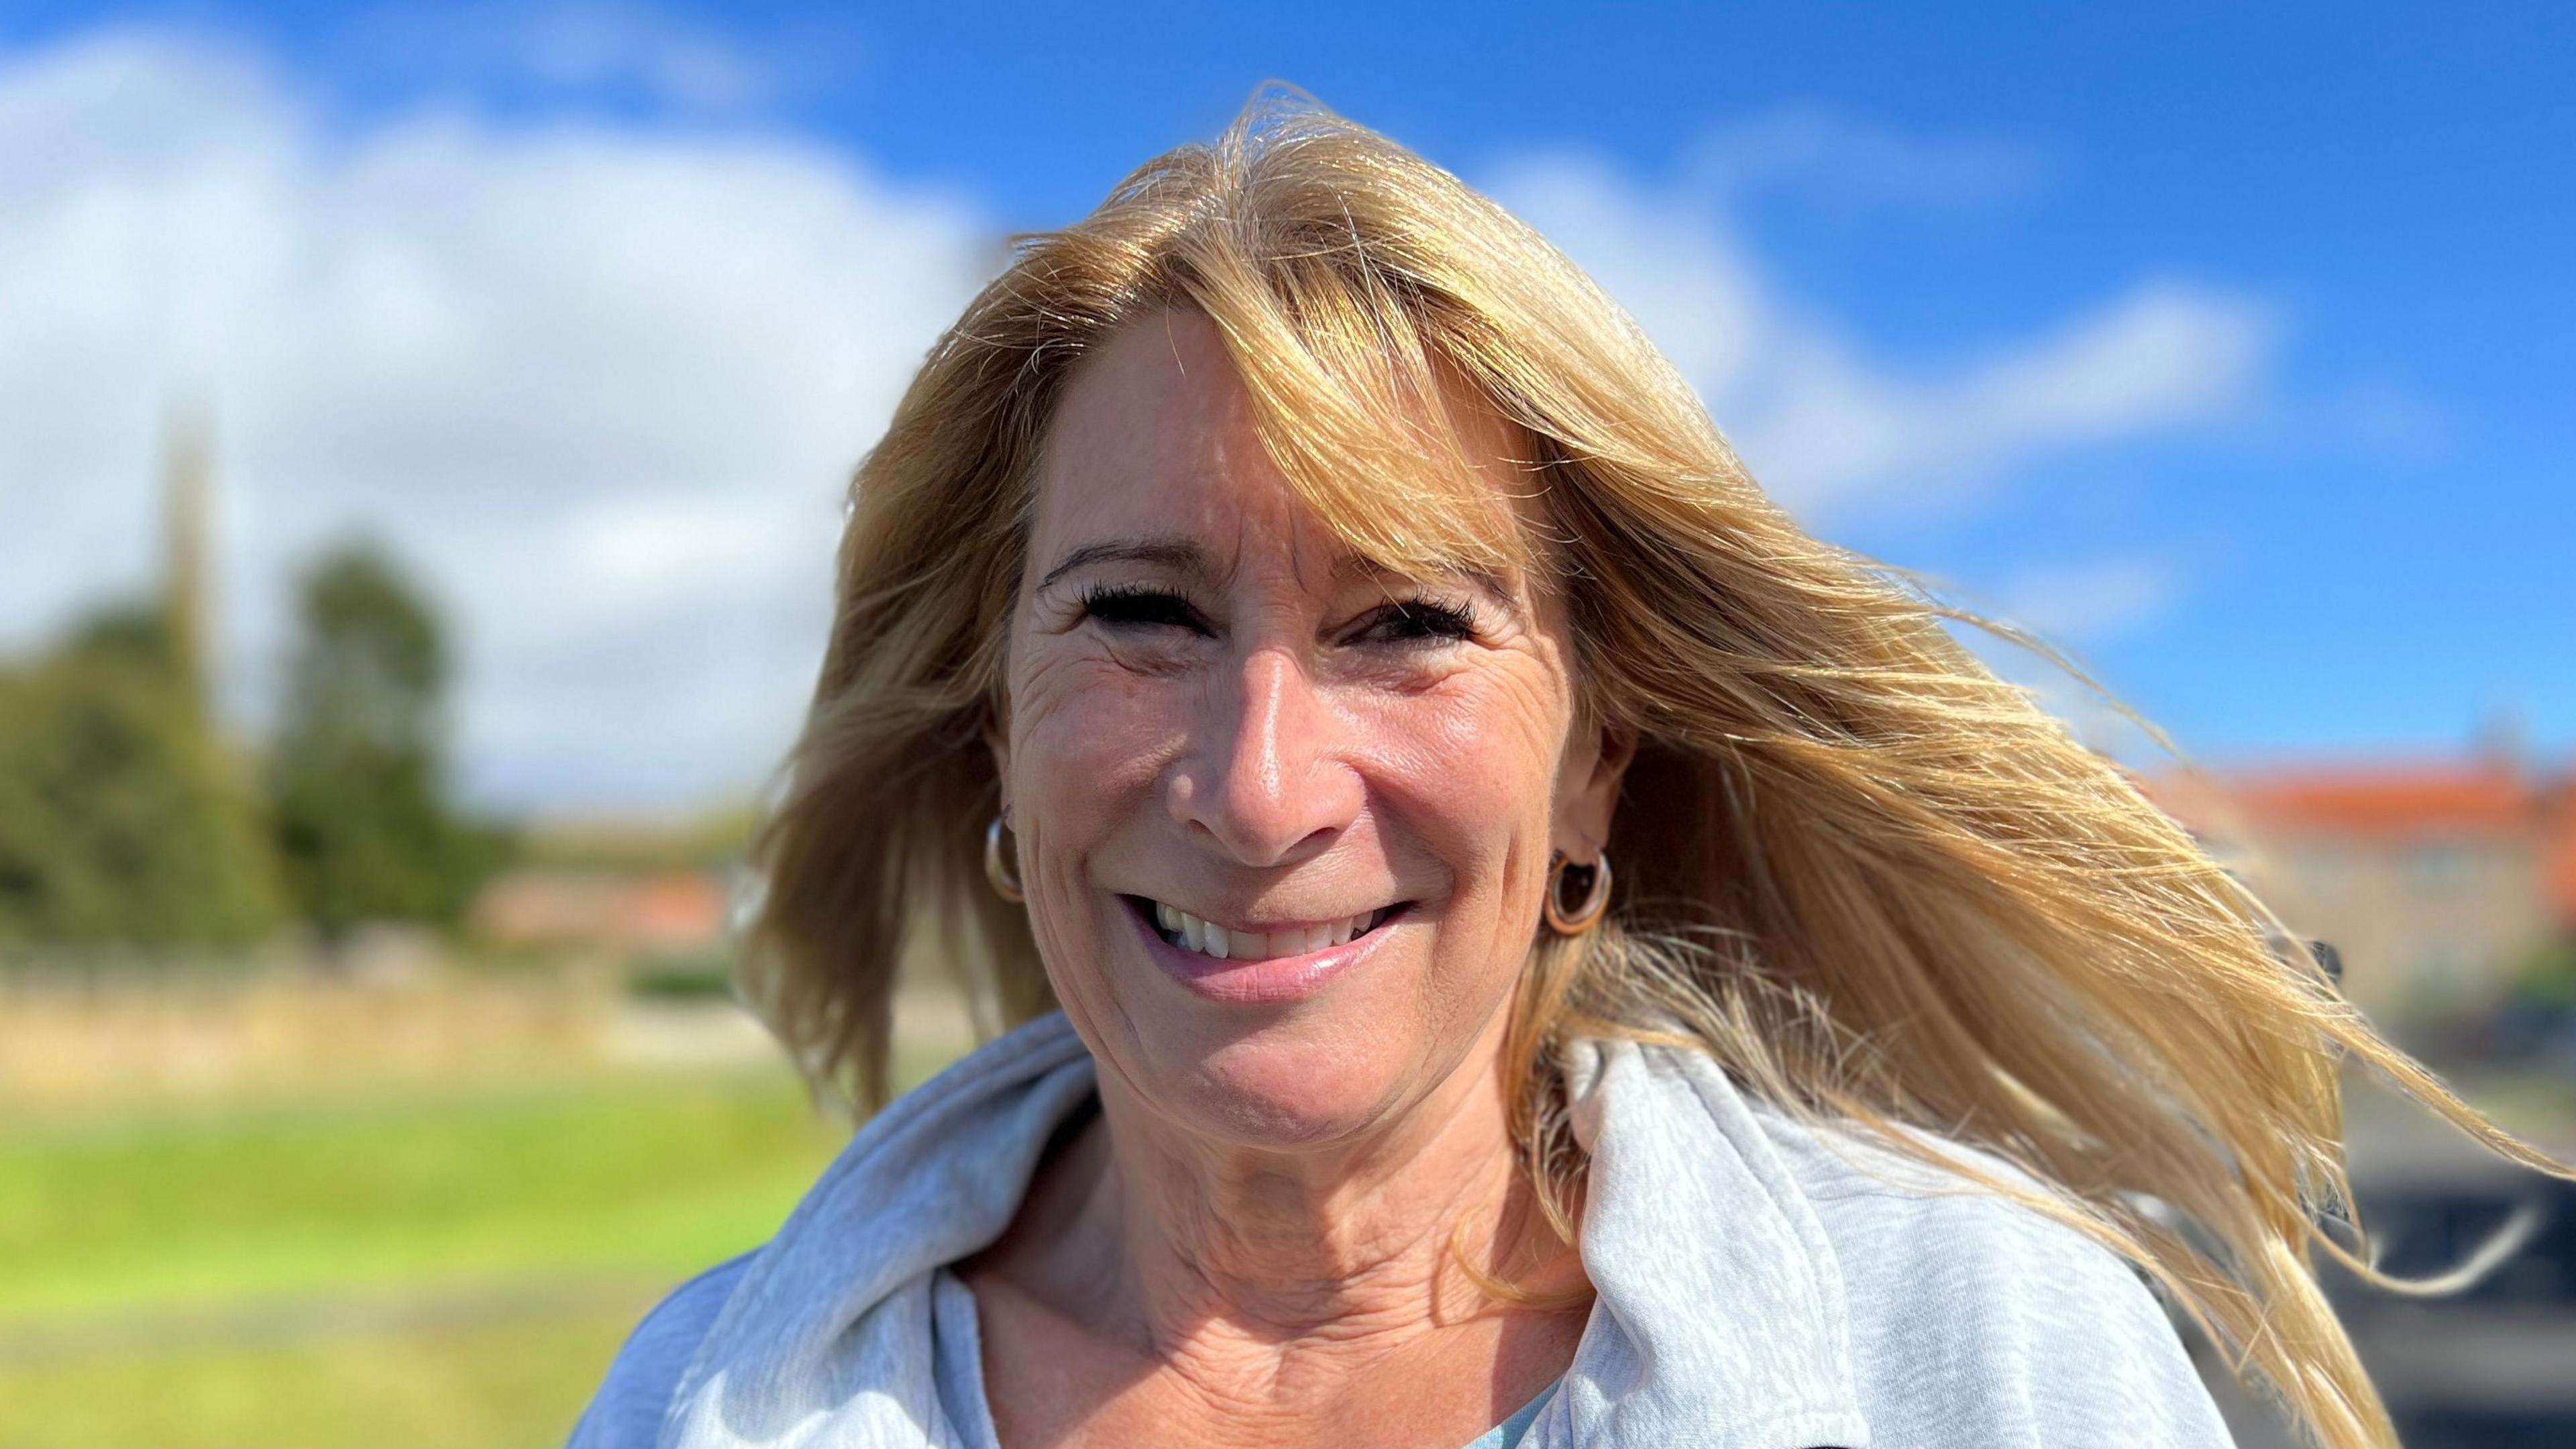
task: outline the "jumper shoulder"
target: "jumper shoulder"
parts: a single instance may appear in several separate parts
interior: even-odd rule
[[[680,1284],[644,1315],[615,1356],[594,1396],[570,1433],[565,1449],[653,1449],[681,1374],[757,1252],[756,1248],[708,1268]]]
[[[1845,1292],[1857,1384],[1875,1441],[1887,1444],[2004,1446],[2008,1449],[2222,1449],[2233,1441],[2163,1302],[2128,1260],[2074,1228],[1957,1173],[1924,1164],[1853,1132],[1766,1115],[1766,1131],[1792,1168],[1832,1247]],[[2036,1184],[1998,1157],[1953,1143],[1932,1144],[1944,1156],[2024,1187]]]

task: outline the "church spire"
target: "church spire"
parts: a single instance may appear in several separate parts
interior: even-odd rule
[[[213,463],[211,428],[201,407],[181,406],[171,410],[164,422],[162,452],[163,566],[163,622],[172,670],[191,699],[205,704],[212,686],[212,572],[210,520]]]

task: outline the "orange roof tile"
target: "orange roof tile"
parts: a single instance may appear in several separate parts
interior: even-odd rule
[[[2564,930],[2576,934],[2576,775],[2564,780],[2554,792],[2545,812],[2550,823],[2545,866],[2545,885],[2554,918]]]
[[[2239,825],[2256,831],[2390,837],[2428,833],[2526,835],[2541,829],[2552,812],[2546,805],[2553,792],[2508,769],[2492,765],[2431,763],[2418,765],[2304,766],[2239,771],[2223,775],[2167,774],[2140,782],[2157,804],[2193,827]]]
[[[2422,835],[2468,835],[2536,840],[2543,853],[2545,888],[2552,914],[2567,930],[2576,931],[2576,772],[2539,780],[2503,764],[2477,761],[2432,762],[2345,766],[2292,766],[2215,774],[2165,773],[2138,782],[2157,804],[2193,830],[2221,838],[2247,833],[2391,839]]]
[[[2486,765],[2434,765],[2292,770],[2239,776],[2228,782],[2228,793],[2239,810],[2272,828],[2383,835],[2435,830],[2487,833],[2521,833],[2537,828],[2539,795],[2532,785],[2509,770]]]

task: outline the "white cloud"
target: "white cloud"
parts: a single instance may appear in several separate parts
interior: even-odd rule
[[[515,19],[518,31],[506,49],[523,56],[530,68],[542,81],[577,89],[633,77],[651,90],[698,105],[738,106],[769,93],[775,78],[769,64],[724,39],[631,7],[604,3],[568,3],[498,12],[506,27],[493,27],[493,16],[477,16],[476,33],[489,36],[501,28],[505,35],[508,20]]]
[[[32,644],[80,605],[146,580],[154,559],[155,435],[167,407],[202,400],[218,432],[225,550],[222,636],[236,713],[254,713],[279,657],[292,566],[352,528],[388,538],[450,608],[461,646],[460,748],[479,793],[548,805],[679,803],[752,785],[787,742],[820,651],[842,483],[928,344],[999,257],[984,220],[956,198],[889,185],[846,154],[738,125],[719,138],[584,124],[501,126],[454,107],[419,109],[348,135],[256,57],[166,32],[115,31],[0,59],[0,650]],[[1938,373],[1889,367],[1779,295],[1723,210],[1730,188],[1822,167],[1879,196],[1929,175],[1946,195],[2015,183],[2008,150],[1922,147],[1844,121],[1793,116],[1711,146],[1696,189],[1650,190],[1585,155],[1537,156],[1505,170],[1494,189],[1602,278],[1670,352],[1774,491],[1812,517],[1895,504],[1955,509],[2012,468],[2087,446],[2214,424],[2265,391],[2275,330],[2264,307],[2219,290],[2153,279]],[[773,62],[607,6],[535,12],[556,38],[518,57],[561,86],[627,86],[701,105],[750,105],[782,83]],[[2161,605],[2154,578],[2111,573],[2023,580],[2038,628],[2080,637]]]
[[[477,2],[429,5],[399,3],[355,16],[343,39],[341,62],[398,82],[427,80],[474,92],[497,86],[563,95],[631,94],[694,112],[734,112],[760,106],[817,79],[831,66],[847,66],[854,49],[849,30],[830,20],[796,22],[794,33],[747,41],[739,22],[723,33],[630,0],[560,0],[499,4]]]
[[[1559,153],[1518,159],[1491,178],[1493,194],[1537,226],[1620,300],[1700,391],[1720,425],[1771,493],[1812,521],[1826,523],[1861,506],[1957,509],[2014,469],[2080,448],[2209,427],[2256,409],[2267,392],[2279,330],[2271,308],[2255,299],[2180,280],[2147,278],[2037,333],[1933,371],[1877,365],[1829,323],[1790,304],[1753,261],[1725,208],[1728,192],[1699,185],[1652,190],[1588,153]],[[1902,160],[1879,144],[1879,171]]]
[[[1738,194],[1764,184],[1792,181],[1850,198],[1930,204],[1981,203],[2029,188],[2048,171],[2047,158],[2029,143],[1993,136],[1928,137],[1897,131],[1829,107],[1810,104],[1781,108],[1713,134],[1688,154],[1691,179],[1722,193]]]
[[[677,803],[756,781],[786,742],[819,654],[842,485],[922,353],[998,256],[980,219],[957,199],[892,187],[842,155],[771,135],[712,140],[585,127],[499,128],[462,113],[423,113],[340,138],[257,60],[197,41],[129,31],[0,59],[0,643],[25,646],[81,603],[145,578],[153,555],[155,429],[165,407],[195,396],[214,413],[224,502],[226,652],[238,692],[254,697],[281,645],[288,572],[321,541],[356,526],[390,539],[451,607],[464,655],[460,743],[481,791],[519,801]]]
[[[2010,576],[1997,594],[1997,611],[2003,621],[2022,627],[2047,640],[2069,643],[2095,643],[2133,630],[2161,614],[2182,594],[2184,579],[2176,560],[2160,556],[2139,555],[2098,559],[2081,563],[2032,566]]]

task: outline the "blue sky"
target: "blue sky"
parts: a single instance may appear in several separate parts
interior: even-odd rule
[[[174,394],[213,394],[241,561],[233,691],[255,719],[293,549],[349,526],[389,532],[462,604],[473,678],[462,725],[470,777],[493,798],[570,808],[680,802],[739,787],[766,765],[811,661],[814,520],[901,372],[1009,232],[1069,220],[1147,154],[1217,130],[1259,80],[1282,77],[1497,192],[1593,268],[1689,370],[1758,473],[1825,534],[1932,575],[2060,640],[2193,753],[2215,759],[2454,753],[2503,710],[2546,752],[2576,747],[2576,263],[2576,11],[2565,7],[1821,6],[1133,6],[1106,21],[1063,8],[583,5],[507,7],[13,7],[0,22],[0,192],[21,175],[23,258],[96,258],[79,219],[124,206],[142,233],[240,235],[218,254],[141,248],[126,285],[158,307],[82,332],[76,310],[0,306],[0,375],[50,378],[37,444],[0,445],[0,510],[32,510],[0,552],[0,642],[30,637],[77,598],[139,575],[151,420]],[[572,309],[532,334],[454,323],[556,291],[586,226],[635,206],[598,244],[665,247],[625,305]],[[788,359],[840,389],[752,430],[780,386],[733,410],[683,360],[714,348]],[[651,399],[691,399],[615,445],[491,421],[497,408],[574,385],[604,393],[595,434]],[[533,627],[546,538],[642,603]],[[684,701],[704,722],[600,748],[600,716],[632,721],[638,693]],[[325,351],[373,382],[335,392],[303,342],[373,318]],[[673,209],[736,213],[742,229],[661,233]],[[742,597],[726,559],[795,586]],[[144,377],[110,405],[75,377]],[[731,248],[717,277],[687,261]]]

